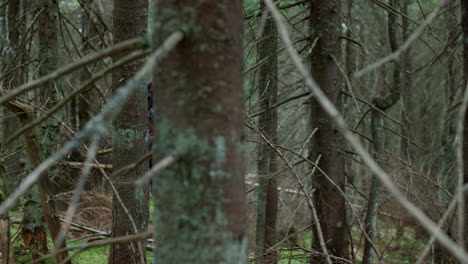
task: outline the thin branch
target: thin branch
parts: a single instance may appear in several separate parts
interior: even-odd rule
[[[28,189],[38,180],[42,173],[49,168],[59,160],[63,159],[69,152],[77,148],[95,134],[102,134],[106,132],[108,127],[125,104],[136,90],[141,89],[141,83],[145,81],[148,76],[156,65],[165,56],[182,40],[183,36],[182,32],[175,32],[166,39],[162,46],[155,51],[137,74],[122,87],[119,89],[102,111],[102,112],[90,120],[82,131],[78,134],[76,139],[71,141],[42,163],[26,177],[15,191],[0,206],[0,215],[5,214]]]
[[[455,208],[459,199],[458,195],[459,196],[463,196],[466,191],[467,193],[468,189],[468,185],[463,187],[462,192],[457,193],[457,194],[451,202],[439,221],[437,225],[440,230],[442,226],[447,219],[451,214],[451,213]],[[434,235],[431,235],[431,236],[425,247],[419,255],[419,256],[415,264],[422,264],[425,258],[430,251],[431,248],[435,240],[435,239]]]
[[[100,138],[99,133],[93,136],[91,145],[90,146],[90,150],[87,155],[84,168],[82,169],[77,186],[73,192],[73,196],[72,197],[71,202],[66,212],[65,217],[65,223],[62,227],[56,239],[55,244],[61,244],[64,240],[66,235],[70,227],[70,223],[75,215],[78,204],[80,200],[81,194],[83,191],[91,169],[92,160],[94,159],[96,154]]]
[[[462,263],[468,263],[468,254],[452,240],[445,233],[438,229],[436,224],[422,212],[422,210],[406,199],[403,193],[398,189],[389,176],[376,162],[364,147],[360,141],[352,132],[348,127],[344,119],[338,110],[321,90],[305,67],[300,58],[291,41],[288,31],[283,22],[278,10],[272,5],[271,0],[264,0],[272,13],[272,15],[275,20],[282,40],[287,48],[289,54],[297,69],[304,79],[307,86],[344,136],[362,158],[369,168],[388,190],[393,197],[413,216],[421,223],[424,228],[434,235],[441,244],[446,248]]]
[[[391,61],[397,60],[409,47],[424,31],[426,27],[428,27],[437,16],[442,7],[443,7],[448,0],[441,0],[438,5],[428,17],[427,20],[416,29],[411,36],[409,36],[407,40],[399,47],[399,49],[387,56],[367,66],[363,69],[355,73],[354,76],[356,78],[360,78],[364,75],[372,71],[373,71],[387,63]]]
[[[139,179],[134,184],[138,187],[142,187],[148,184],[153,177],[158,173],[166,169],[179,160],[180,156],[179,152],[175,152],[171,154],[164,158],[156,164],[147,172]]]
[[[284,156],[279,149],[275,147],[267,137],[261,133],[259,133],[260,137],[274,150],[285,163],[291,171],[296,179],[297,183],[298,183],[301,190],[304,194],[306,196],[309,207],[311,209],[313,221],[316,226],[320,246],[322,251],[326,258],[328,264],[332,264],[332,262],[325,243],[322,230],[316,209],[312,199],[309,194],[296,171],[294,169],[291,164]],[[272,5],[271,0],[265,0],[266,5]],[[253,128],[247,125],[247,126],[255,131]]]
[[[139,233],[137,234],[108,239],[98,241],[81,243],[77,245],[68,246],[67,248],[63,248],[55,251],[40,258],[32,262],[31,264],[35,264],[45,260],[50,259],[54,257],[62,252],[77,249],[81,252],[93,248],[98,247],[102,247],[111,245],[116,244],[126,244],[130,242],[137,241],[150,238],[154,233],[149,231],[147,232]]]
[[[22,85],[7,93],[3,95],[0,99],[0,105],[2,105],[18,96],[46,83],[52,81],[81,67],[84,65],[95,62],[101,58],[107,56],[111,56],[115,54],[121,53],[125,51],[140,48],[147,48],[148,44],[144,42],[142,38],[133,39],[119,43],[109,48],[107,48],[99,52],[91,54],[82,58],[82,59],[76,62],[60,68],[53,72],[48,74],[41,78],[34,80]]]
[[[141,51],[136,51],[121,59],[94,75],[88,80],[81,85],[81,86],[67,94],[67,95],[58,102],[49,110],[45,114],[34,120],[34,121],[23,127],[13,135],[6,139],[5,144],[8,144],[27,131],[48,119],[48,118],[61,109],[64,105],[70,101],[77,95],[84,91],[98,80],[102,78],[108,73],[117,68],[127,63],[132,61],[143,57],[149,54],[149,50],[139,50]]]

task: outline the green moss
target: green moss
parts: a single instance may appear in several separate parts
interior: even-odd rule
[[[158,129],[161,133],[160,141],[165,143],[158,150],[158,154],[161,158],[177,148],[181,154],[181,159],[169,169],[161,173],[156,180],[158,184],[154,192],[154,203],[159,213],[154,215],[155,223],[155,232],[159,246],[156,253],[156,257],[162,263],[206,263],[215,261],[219,263],[238,263],[240,256],[244,255],[248,241],[235,238],[227,229],[228,222],[225,213],[225,206],[228,201],[223,191],[223,184],[233,176],[225,170],[229,141],[221,135],[213,139],[197,136],[195,129],[187,128],[183,129],[171,128],[169,121],[162,121]]]
[[[120,149],[129,150],[133,149],[134,147],[133,143],[140,140],[146,140],[147,135],[147,131],[139,129],[133,128],[121,129],[123,128],[118,128],[114,131],[113,138],[113,143],[115,147]]]

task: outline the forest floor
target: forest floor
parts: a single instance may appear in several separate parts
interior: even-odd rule
[[[419,253],[424,246],[424,242],[419,242],[414,231],[410,228],[406,228],[404,233],[399,238],[395,228],[388,228],[382,230],[379,234],[377,245],[380,251],[384,256],[385,263],[402,264],[414,263]],[[298,242],[299,246],[291,247],[285,244],[280,247],[280,264],[299,264],[308,263],[310,254],[305,251],[300,249],[300,247],[308,248],[311,243],[312,236],[308,234],[298,238]],[[86,264],[107,264],[109,250],[107,246],[85,250],[73,258],[73,263]],[[21,238],[15,241],[14,247],[16,256],[19,256],[18,263],[30,263],[31,260],[29,254],[24,254],[20,249]],[[358,232],[353,230],[354,248],[356,252],[356,245],[361,238],[358,236]],[[356,262],[353,263],[359,264],[362,257],[359,251],[355,256]],[[153,260],[153,255],[151,251],[147,251],[148,264]],[[73,245],[81,243],[82,241],[69,242],[68,245]],[[18,224],[13,227],[13,234],[17,232]],[[388,223],[381,221],[380,226],[384,227]],[[49,248],[52,248],[52,242],[49,238]],[[69,253],[71,254],[76,253],[76,250]]]
[[[380,231],[378,235],[377,244],[379,251],[383,254],[385,263],[398,264],[414,263],[419,253],[422,250],[427,239],[418,237],[414,229],[410,227],[406,227],[398,231],[391,219],[381,218],[378,224]],[[81,211],[76,214],[81,217],[73,220],[81,225],[71,227],[73,228],[69,238],[68,246],[107,237],[109,231],[106,227],[110,226],[110,223],[103,224],[104,219],[111,219],[111,199],[105,197],[101,194],[93,193],[89,193],[90,198],[82,201],[78,207]],[[297,237],[297,244],[293,245],[286,243],[280,246],[279,254],[280,264],[296,264],[309,263],[310,253],[303,249],[310,248],[312,237],[311,232],[307,232]],[[89,249],[78,254],[72,259],[74,263],[85,264],[107,264],[109,250],[108,247],[101,247]],[[358,264],[362,258],[362,250],[364,241],[360,231],[354,228],[352,230],[352,242],[353,256],[350,257]],[[28,252],[23,252],[20,246],[22,242],[19,235],[14,244],[15,255],[18,256],[18,263],[30,263],[31,260]],[[20,227],[20,218],[22,214],[16,211],[12,216],[14,224],[12,230],[13,237]],[[100,221],[89,221],[89,219],[96,218],[91,211],[97,209]],[[153,260],[153,253],[148,249],[147,254],[148,264]],[[150,215],[154,214],[154,208],[150,202]],[[89,200],[95,201],[99,200],[99,206]],[[49,248],[52,248],[52,242],[49,238]],[[69,252],[72,254],[77,253],[77,250]],[[68,198],[61,197],[64,201]]]

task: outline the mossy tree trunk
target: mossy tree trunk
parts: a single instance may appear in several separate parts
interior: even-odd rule
[[[157,47],[170,33],[183,30],[184,38],[154,72],[156,116],[156,157],[159,159],[176,151],[180,156],[178,161],[169,168],[156,176],[153,190],[155,205],[155,237],[156,241],[155,258],[159,264],[188,263],[247,263],[246,215],[242,152],[243,103],[242,98],[243,89],[242,70],[243,55],[242,50],[242,1],[222,0],[183,0],[179,1],[161,0],[153,2],[154,23],[151,24],[153,47]]]
[[[377,219],[381,193],[380,183],[375,176],[372,180],[365,221],[366,225],[366,231],[370,239],[375,242],[377,230]],[[384,151],[385,145],[384,120],[382,114],[376,110],[372,110],[372,118],[371,125],[374,153],[375,158],[380,166],[384,167],[385,163],[382,157],[385,153]],[[373,98],[373,102],[374,106],[382,111],[385,111],[397,103],[400,97],[401,83],[401,62],[397,59],[394,63],[393,74],[393,83],[390,92],[387,96]],[[398,37],[396,23],[397,25],[397,17],[394,13],[389,11],[388,14],[388,34],[391,51],[394,52],[398,49]],[[366,239],[364,249],[363,264],[371,264],[374,255],[374,251],[370,242]],[[388,4],[396,10],[398,9],[399,0],[390,0]]]
[[[339,11],[338,0],[311,0],[311,40],[319,39],[312,51],[311,64],[312,74],[317,83],[329,98],[337,107],[342,108],[339,98],[340,90],[340,83],[338,69],[333,57],[339,58]],[[318,172],[311,177],[315,188],[314,198],[316,203],[317,211],[325,242],[330,254],[343,258],[348,258],[348,241],[346,229],[346,213],[345,200],[333,184],[322,174]],[[314,161],[320,156],[319,166],[337,186],[344,191],[345,187],[344,160],[340,152],[343,145],[342,138],[334,126],[326,113],[315,100],[311,99],[311,118],[312,127],[319,129],[311,141],[311,154],[310,159]],[[311,263],[325,263],[325,259],[319,256],[311,258]],[[314,239],[312,247],[320,251],[319,239]],[[314,229],[314,238],[318,238],[316,229]]]
[[[39,69],[39,76],[44,76],[54,71],[58,68],[58,34],[59,4],[58,0],[38,0],[38,7],[40,11],[38,22],[39,22],[39,61],[41,61]],[[41,127],[41,142],[34,128],[25,134],[25,145],[32,168],[36,168],[44,159],[52,155],[57,147],[60,131],[58,121],[50,119],[43,123]],[[44,216],[52,240],[55,241],[61,228],[60,220],[55,205],[52,190],[51,179],[55,173],[53,170],[42,175],[38,182]],[[40,90],[39,103],[46,109],[51,108],[58,99],[58,94],[61,88],[58,81],[46,83]],[[27,113],[19,115],[22,125],[27,125],[33,121],[33,117]],[[60,262],[68,257],[67,251],[57,254],[56,260]],[[55,249],[66,247],[65,240],[58,244],[54,243]],[[25,110],[24,106],[21,110]]]
[[[113,127],[113,169],[117,170],[136,161],[148,151],[147,139],[148,133],[146,85],[141,83],[141,87],[125,106],[115,119]],[[113,180],[117,190],[130,215],[126,213],[114,194],[113,201],[113,211],[111,236],[116,237],[128,235],[136,232],[142,232],[148,229],[148,189],[136,189],[133,182],[148,169],[148,163],[144,162],[136,168],[118,175]],[[113,22],[115,43],[144,35],[147,27],[147,13],[148,4],[147,0],[137,0],[133,1],[123,0],[114,0]],[[109,264],[123,263],[140,263],[145,262],[145,254],[146,242],[140,241],[121,245],[112,245],[110,249]],[[125,65],[113,73],[113,86],[114,90],[123,85],[136,74],[143,64],[142,59]],[[119,59],[118,55],[114,60]]]
[[[21,234],[23,239],[23,248],[31,249],[31,259],[36,259],[48,252],[46,228],[44,221],[45,211],[38,186],[34,186],[25,197],[24,202],[22,228]],[[9,90],[13,89],[21,83],[21,78],[18,70],[14,70],[16,65],[21,64],[24,55],[18,53],[21,49],[20,45],[21,41],[20,27],[21,23],[19,20],[20,14],[20,1],[11,1],[8,6],[8,44],[13,52],[9,56],[9,63],[8,67],[13,70],[5,77],[6,88]],[[5,173],[8,178],[7,183],[7,190],[15,187],[13,183],[19,181],[21,169],[19,155],[15,154],[5,160]],[[18,116],[21,119],[25,112],[24,109],[13,108],[10,103],[5,110],[9,116],[4,124],[4,136],[8,137],[19,128]],[[15,146],[19,141],[15,141],[7,145],[3,146],[8,151],[14,151]],[[32,168],[35,164],[33,158],[29,157],[29,162]],[[29,146],[25,141],[27,151]]]
[[[276,153],[268,144],[259,144],[258,167],[259,185],[258,189],[256,229],[256,241],[255,262],[259,264],[277,262],[277,252],[272,248],[276,243],[276,225],[278,206],[278,199],[277,180],[274,175],[277,169]],[[277,109],[271,107],[277,103],[277,78],[278,74],[277,57],[277,29],[270,14],[266,21],[262,36],[258,48],[259,57],[258,61],[264,61],[259,70],[259,86],[258,91],[260,104],[263,111],[259,117],[259,127],[261,131],[273,144],[277,143]],[[261,3],[262,10],[266,11],[263,0]]]

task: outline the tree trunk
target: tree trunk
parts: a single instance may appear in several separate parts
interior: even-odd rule
[[[372,180],[365,221],[366,223],[366,231],[370,239],[375,242],[377,230],[377,219],[381,193],[380,182],[375,176]],[[393,106],[400,99],[401,81],[401,65],[400,61],[395,60],[393,72],[393,83],[389,94],[384,97],[377,97],[373,98],[373,102],[374,106],[382,111],[386,110]],[[372,133],[375,158],[380,166],[384,167],[385,163],[382,159],[382,156],[386,153],[384,152],[385,144],[384,121],[382,114],[378,110],[373,110],[372,119]],[[395,27],[397,18],[393,12],[389,11],[388,14],[388,36],[392,52],[395,52],[398,48],[397,28]],[[368,264],[372,263],[374,251],[370,242],[366,239],[364,249],[363,264]],[[399,0],[390,0],[389,3],[393,9],[398,10],[398,4]]]
[[[463,45],[464,58],[463,59],[464,63],[463,80],[463,86],[464,90],[468,84],[468,22],[468,0],[462,0],[462,10],[463,14],[462,19],[463,35],[462,39]],[[465,187],[468,183],[468,114],[466,114],[464,122],[463,141],[463,147],[464,169],[464,176],[463,183]],[[464,228],[463,228],[465,235],[468,230],[468,193],[465,191],[464,200],[464,218]],[[459,243],[464,244],[465,248],[467,247],[468,243],[468,237],[464,236],[466,241],[459,241]]]
[[[22,167],[20,163],[20,151],[17,150],[17,146],[21,143],[19,141],[15,141],[8,144],[3,143],[5,139],[19,129],[20,124],[16,116],[3,107],[3,141],[1,145],[2,149],[1,153],[8,153],[7,157],[2,162],[0,170],[0,177],[3,178],[0,182],[3,182],[2,191],[6,198],[15,189],[19,182],[19,177],[22,172]],[[19,15],[20,13],[20,1],[13,1],[8,4],[8,8],[3,10],[1,17],[6,17],[6,10],[8,10],[7,24],[9,28],[1,28],[7,32],[7,42],[4,43],[10,48],[8,50],[16,51],[19,45],[20,31]],[[13,259],[12,257],[13,249],[11,241],[11,221],[8,214],[4,217],[0,217],[0,233],[0,250],[3,254],[0,263],[10,264]],[[7,90],[14,88],[19,84],[20,80],[18,71],[13,71],[5,76],[4,83]],[[7,57],[3,63],[14,69],[15,67],[10,64],[15,64],[13,59],[17,54],[11,52]]]
[[[113,170],[115,171],[136,161],[147,152],[148,123],[147,118],[147,98],[146,85],[142,83],[140,88],[124,107],[114,121],[113,136]],[[148,224],[148,189],[136,189],[133,182],[148,169],[148,163],[144,162],[135,169],[116,176],[113,180],[119,195],[129,211],[130,215],[126,213],[114,194],[113,203],[113,211],[111,237],[117,237],[147,230]],[[114,0],[113,22],[115,43],[144,35],[147,27],[147,18],[146,11],[148,7],[148,0],[137,0],[133,1],[121,0]],[[121,263],[146,263],[145,255],[146,241],[139,241],[123,245],[112,245],[110,249],[109,264]],[[132,78],[142,65],[144,61],[140,60],[125,65],[113,73],[113,86],[114,90],[125,84],[128,79]],[[115,61],[120,57],[114,57]]]
[[[35,185],[25,197],[23,215],[22,229],[21,233],[23,240],[23,248],[31,250],[30,255],[33,260],[48,252],[46,229],[43,220],[44,214],[41,201],[39,189]],[[12,1],[8,7],[8,44],[13,52],[9,55],[11,65],[9,65],[10,69],[15,69],[15,64],[19,65],[22,61],[23,54],[15,53],[21,50],[20,43],[20,23],[19,19],[20,11],[20,1]],[[5,160],[7,182],[7,192],[13,190],[19,179],[21,167],[18,153]],[[19,128],[18,117],[25,112],[17,109],[12,109],[10,104],[4,111],[8,114],[13,114],[16,116],[11,116],[5,120],[4,127],[4,136],[8,137]],[[9,90],[13,89],[21,83],[20,75],[18,70],[12,70],[5,78],[6,88]],[[14,151],[14,147],[18,144],[17,140],[8,145],[2,146],[10,151]],[[34,166],[32,160],[30,159],[31,166]]]
[[[259,180],[257,207],[256,234],[256,241],[255,262],[258,264],[269,263],[273,264],[277,262],[277,252],[272,248],[277,242],[276,225],[278,206],[278,198],[277,181],[274,175],[277,169],[276,153],[266,144],[259,144],[258,170]],[[259,70],[259,86],[258,90],[261,109],[265,111],[259,115],[259,127],[261,132],[275,145],[277,141],[277,108],[270,108],[277,103],[277,30],[271,15],[269,15],[266,22],[258,49],[259,56],[258,61],[264,61]],[[261,2],[262,9],[265,13],[264,1]]]
[[[411,83],[409,79],[410,66],[411,64],[410,51],[408,50],[402,55],[402,69],[401,71],[402,75],[401,82],[402,80],[401,88],[402,102],[401,119],[404,126],[401,127],[401,134],[404,138],[401,138],[401,155],[405,161],[411,159],[410,152],[410,143],[409,139],[411,138],[410,128],[411,122],[408,115],[412,112],[411,96],[410,91],[411,93],[410,87]],[[409,29],[409,25],[408,20],[406,17],[402,17],[402,32],[403,40],[407,40]],[[408,8],[409,0],[403,0],[401,11],[407,17],[408,12]]]
[[[57,27],[59,11],[59,5],[58,0],[40,0],[38,6],[41,11],[39,18],[39,61],[41,61],[39,69],[39,75],[44,76],[52,72],[58,68],[58,40]],[[36,168],[46,158],[53,154],[58,141],[59,133],[60,132],[58,122],[51,119],[43,123],[41,134],[43,136],[43,144],[40,144],[36,130],[32,129],[25,133],[25,141],[26,149],[32,168]],[[38,181],[44,216],[49,231],[54,244],[55,249],[66,247],[65,239],[58,245],[56,239],[61,228],[61,224],[56,209],[53,197],[51,182],[51,177],[56,173],[52,170],[42,175]],[[47,109],[51,108],[58,99],[57,93],[60,88],[57,82],[51,82],[42,87],[39,98],[41,105]],[[27,108],[23,107],[16,109],[16,106],[11,106],[19,117],[23,127],[33,121],[33,116],[27,112]],[[69,257],[66,251],[57,255],[56,260],[60,262]]]
[[[328,97],[337,107],[341,108],[339,97],[340,90],[338,68],[332,57],[339,58],[339,32],[338,0],[311,0],[311,13],[312,41],[318,38],[317,43],[312,52],[312,74],[318,84]],[[332,255],[343,258],[348,258],[348,241],[346,229],[346,214],[345,199],[330,181],[320,173],[314,173],[312,180],[316,189],[314,198],[317,205],[317,211],[327,249]],[[342,147],[342,137],[337,131],[326,113],[315,100],[311,98],[311,118],[312,128],[319,128],[311,141],[311,160],[316,160],[319,155],[321,156],[319,166],[337,186],[344,191],[344,184],[345,178],[343,157],[339,152]],[[320,247],[316,228],[314,231],[313,247],[320,251]],[[310,263],[324,263],[326,258],[318,257],[313,257]]]
[[[156,241],[155,256],[159,264],[188,263],[247,263],[246,215],[242,153],[243,102],[242,97],[243,90],[242,69],[243,58],[242,47],[242,8],[241,1],[224,0],[186,0],[176,1],[162,0],[153,2],[154,22],[152,26],[156,35],[151,36],[156,48],[169,34],[178,31],[184,31],[184,39],[168,56],[154,73],[156,116],[156,153],[157,160],[176,151],[179,155],[179,160],[170,168],[156,175],[154,189],[155,213],[155,237]]]
[[[414,111],[414,106],[412,102],[411,83],[409,72],[411,71],[411,62],[410,51],[409,49],[402,55],[401,84],[401,92],[402,102],[400,112],[400,118],[403,124],[400,129],[400,132],[402,136],[400,140],[400,154],[403,160],[411,164],[413,156],[410,150],[410,137],[412,139],[410,114]],[[401,11],[404,16],[402,16],[402,42],[407,40],[409,33],[409,19],[405,18],[408,16],[408,7],[410,0],[403,0],[401,7]],[[404,234],[404,224],[401,220],[397,226],[396,238],[401,238]],[[410,179],[409,168],[402,168],[402,172],[400,176],[402,180],[406,179]]]

